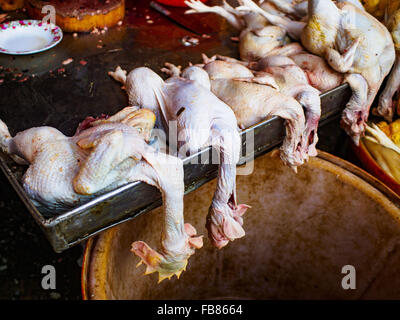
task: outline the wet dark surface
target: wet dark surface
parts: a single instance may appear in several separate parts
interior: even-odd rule
[[[128,1],[126,18],[123,25],[109,30],[103,34],[87,34],[74,37],[67,33],[60,45],[49,51],[34,55],[19,57],[0,55],[0,64],[3,68],[0,72],[0,116],[9,126],[12,133],[34,126],[43,125],[55,126],[66,134],[72,134],[80,121],[88,115],[98,115],[102,113],[113,113],[127,105],[126,97],[119,84],[109,78],[106,71],[113,70],[117,64],[129,70],[135,67],[146,65],[158,71],[165,61],[185,65],[190,61],[195,63],[200,62],[200,53],[205,52],[209,55],[216,53],[237,57],[237,45],[228,38],[236,33],[227,27],[226,23],[212,15],[205,15],[201,19],[222,32],[207,39],[201,38],[198,47],[184,47],[180,39],[190,33],[173,25],[148,8],[146,1]],[[57,255],[3,174],[0,173],[0,299],[80,299],[80,271],[79,262],[82,252],[82,246],[77,246]],[[339,128],[338,120],[324,127],[320,132],[319,148],[350,160],[347,136]],[[44,265],[54,265],[57,278],[55,290],[44,290],[41,286],[42,277],[41,270]],[[68,58],[73,58],[73,62],[65,66],[61,63]]]

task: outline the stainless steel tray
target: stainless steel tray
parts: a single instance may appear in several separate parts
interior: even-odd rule
[[[104,230],[149,211],[161,205],[161,195],[157,189],[141,182],[131,183],[92,199],[85,203],[69,210],[60,210],[52,213],[51,218],[47,209],[33,204],[20,184],[20,179],[25,168],[15,165],[10,158],[0,152],[0,167],[22,200],[33,217],[43,230],[56,252],[61,252],[74,245]],[[265,153],[281,143],[285,134],[283,120],[274,117],[242,131],[242,150],[246,150],[246,134],[254,135],[254,147],[251,152],[242,154],[239,164],[244,164],[247,160]],[[185,159],[184,163],[186,194],[193,191],[205,183],[216,177],[217,173],[217,164],[191,164],[192,159],[199,156],[203,159],[211,156],[211,148],[209,147]],[[320,126],[337,117],[343,109],[350,96],[350,91],[346,83],[332,90],[321,95],[322,101],[322,114]]]

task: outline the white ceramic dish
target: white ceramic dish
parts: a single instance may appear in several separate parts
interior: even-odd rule
[[[63,34],[61,28],[50,23],[44,23],[39,20],[22,20],[18,21],[13,21],[0,24],[0,53],[19,55],[38,53],[49,49],[55,46],[62,40]]]

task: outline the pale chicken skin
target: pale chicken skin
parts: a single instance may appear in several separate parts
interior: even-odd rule
[[[292,20],[273,15],[263,10],[250,0],[240,0],[243,5],[240,10],[252,11],[263,15],[270,23],[284,28],[293,39],[300,40],[305,48],[312,53],[324,57],[329,65],[338,72],[351,76],[350,86],[353,91],[353,95],[342,115],[342,126],[353,139],[354,143],[358,145],[360,137],[364,134],[366,121],[368,117],[370,107],[384,78],[389,72],[394,62],[395,55],[393,42],[387,29],[377,20],[358,6],[345,2],[335,4],[330,0],[308,0],[308,17],[306,22]],[[367,88],[367,92],[359,91]]]
[[[344,79],[344,75],[334,70],[327,64],[325,60],[318,56],[305,52],[297,54],[291,55],[290,54],[290,58],[306,73],[308,80],[309,84],[321,92],[325,92],[335,88],[342,84]]]
[[[197,236],[194,227],[184,222],[183,213],[184,179],[182,161],[175,157],[155,152],[145,141],[154,125],[155,119],[154,114],[148,110],[128,107],[110,118],[93,122],[91,127],[82,130],[74,137],[67,137],[55,128],[47,127],[33,128],[20,132],[12,138],[6,125],[0,121],[0,148],[20,163],[26,162],[29,166],[22,180],[23,187],[33,199],[51,208],[60,205],[74,205],[88,196],[102,192],[133,181],[142,181],[158,188],[163,195],[165,215],[165,223],[161,238],[161,249],[160,254],[141,241],[132,243],[132,251],[148,265],[145,273],[159,272],[159,281],[175,275],[179,276],[186,267],[189,257],[194,253],[194,249],[202,247],[202,238]]]
[[[86,146],[87,142],[96,139],[100,140],[108,136],[112,138],[112,133],[117,132],[126,135],[126,139],[131,138],[139,141],[143,139],[134,125],[121,122],[113,123],[111,117],[104,125],[92,127],[72,137],[67,137],[55,128],[49,127],[42,127],[32,128],[18,133],[15,137],[11,137],[5,124],[1,122],[1,144],[2,150],[11,155],[19,163],[30,164],[22,180],[23,186],[32,198],[48,207],[75,205],[88,195],[93,194],[105,188],[110,184],[118,181],[118,169],[107,177],[106,173],[102,178],[91,182],[87,181],[74,185],[74,180],[82,168],[88,168],[85,162],[92,150]],[[147,127],[146,136],[154,124],[154,115],[149,111],[140,114],[133,112],[129,107],[130,115],[141,118],[140,124]],[[114,163],[115,167],[119,163]]]
[[[294,41],[293,43],[280,47],[274,49],[264,57],[248,64],[249,68],[254,69],[262,69],[268,66],[269,56],[284,56],[290,58],[296,65],[302,69],[306,76],[309,84],[321,92],[325,92],[335,88],[344,82],[344,76],[343,74],[332,69],[323,58],[307,52],[302,45]]]
[[[193,153],[207,146],[212,146],[219,151],[219,174],[217,180],[217,187],[209,211],[206,224],[210,239],[216,248],[222,248],[228,243],[245,235],[242,216],[249,206],[242,204],[237,204],[235,183],[236,177],[236,165],[239,160],[241,142],[236,119],[234,114],[230,108],[207,89],[208,76],[203,74],[198,81],[189,80],[174,73],[174,76],[165,81],[158,75],[148,68],[143,67],[132,70],[128,75],[124,77],[125,73],[118,67],[115,72],[108,73],[113,77],[124,84],[131,105],[138,105],[147,108],[162,116],[162,125],[168,134],[170,125],[176,124],[179,150],[179,156],[185,157],[187,152]]]
[[[306,127],[303,136],[302,147],[305,148],[305,152],[310,156],[316,156],[317,154],[316,145],[318,141],[318,137],[317,133],[318,125],[321,114],[321,106],[320,91],[310,85],[306,74],[293,60],[288,57],[278,56],[270,56],[266,58],[263,58],[262,65],[258,66],[258,71],[266,72],[273,75],[281,93],[288,96],[292,97],[302,105],[306,111]]]

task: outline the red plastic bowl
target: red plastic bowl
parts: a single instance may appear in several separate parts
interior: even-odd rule
[[[380,166],[374,159],[369,152],[361,139],[359,147],[352,144],[353,150],[360,161],[365,170],[369,172],[372,175],[385,184],[396,193],[400,196],[400,184],[385,172]]]
[[[167,5],[172,6],[183,7],[187,7],[187,5],[183,2],[186,0],[157,0],[157,2]],[[199,0],[204,3],[208,0]]]

